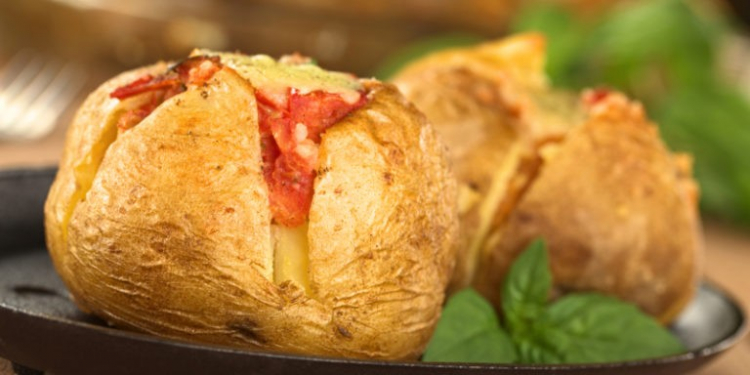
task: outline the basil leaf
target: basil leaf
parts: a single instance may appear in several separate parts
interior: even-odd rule
[[[615,362],[651,358],[676,354],[685,350],[684,346],[663,326],[631,304],[623,302],[615,298],[593,293],[567,295],[549,307],[543,319],[544,334],[537,343],[541,350],[551,351],[565,363]]]
[[[623,361],[663,356],[681,352],[685,349],[676,338],[652,318],[643,313],[634,306],[611,297],[593,293],[570,294],[551,305],[546,304],[552,281],[546,246],[541,240],[536,240],[517,259],[510,270],[504,286],[502,300],[506,323],[517,349],[520,362],[541,364],[606,362]]]
[[[548,344],[546,338],[548,331],[540,330],[535,334],[537,335],[520,337],[515,342],[517,349],[520,363],[539,364],[560,364],[565,362],[555,346],[554,347]]]
[[[527,248],[515,261],[508,272],[502,291],[502,308],[508,328],[514,338],[524,336],[535,320],[543,314],[552,284],[552,277],[549,267],[549,262],[546,247],[543,241],[538,239],[533,242]]]
[[[514,346],[507,333],[503,331],[493,307],[485,299],[472,289],[466,289],[451,297],[443,310],[441,318],[423,356],[422,360],[426,362],[438,362],[513,363],[517,358]]]

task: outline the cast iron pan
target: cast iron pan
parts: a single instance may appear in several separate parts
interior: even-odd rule
[[[589,365],[540,366],[451,364],[365,361],[278,354],[175,341],[119,330],[108,326],[98,319],[79,312],[71,301],[63,284],[54,271],[44,245],[43,226],[43,203],[55,172],[52,168],[43,169],[0,171],[0,357],[7,358],[26,371],[59,375],[110,374],[183,374],[392,374],[396,375],[439,374],[684,374],[700,366],[737,342],[746,329],[745,315],[736,302],[720,290],[708,284],[703,284],[695,300],[672,327],[673,331],[690,350],[675,356],[630,362]]]

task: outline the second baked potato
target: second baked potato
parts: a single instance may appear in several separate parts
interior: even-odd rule
[[[690,159],[685,156],[671,154],[664,145],[655,126],[648,121],[641,106],[622,95],[604,90],[586,92],[579,100],[575,94],[550,89],[543,74],[545,38],[538,34],[523,34],[473,47],[438,52],[410,64],[392,80],[431,120],[448,145],[460,184],[462,230],[458,266],[451,285],[453,290],[472,285],[499,304],[498,290],[512,261],[533,238],[544,237],[549,247],[555,286],[558,291],[601,291],[632,302],[664,322],[671,321],[693,296],[698,282],[703,247],[697,210],[697,188],[690,175]]]

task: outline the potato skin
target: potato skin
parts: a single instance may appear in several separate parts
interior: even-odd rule
[[[514,143],[519,140],[519,134],[511,125],[509,115],[502,106],[499,90],[494,82],[465,69],[446,69],[420,72],[396,82],[408,97],[420,108],[426,108],[430,121],[441,134],[451,152],[451,160],[457,177],[463,184],[460,212],[462,223],[460,234],[460,242],[456,268],[451,285],[451,290],[458,290],[470,284],[477,260],[473,250],[475,246],[473,242],[481,233],[480,205],[476,204],[480,197],[484,197],[489,193],[494,175],[499,167],[505,163],[514,163],[508,158]]]
[[[90,189],[72,213],[66,239],[60,232],[59,207],[71,194],[61,186],[75,180],[76,153],[68,151],[67,163],[62,164],[46,207],[48,242],[58,270],[80,307],[118,326],[173,338],[284,352],[377,359],[414,359],[421,353],[438,319],[446,285],[453,266],[458,221],[455,208],[456,188],[446,161],[444,148],[424,119],[393,87],[372,81],[365,82],[370,101],[324,133],[320,149],[320,165],[309,219],[310,295],[292,282],[273,283],[273,244],[267,186],[263,178],[254,88],[229,68],[223,68],[204,87],[195,87],[168,100],[136,127],[119,135],[107,150]],[[80,137],[109,115],[106,111],[85,108],[101,102],[88,101],[72,125],[67,147],[74,147]],[[92,96],[108,93],[115,84],[107,83]]]
[[[107,81],[88,96],[77,112],[66,133],[66,141],[57,176],[49,192],[45,205],[45,232],[47,245],[58,272],[62,274],[72,274],[67,259],[68,255],[66,226],[71,212],[76,204],[82,199],[85,192],[80,180],[95,172],[99,160],[109,141],[116,132],[114,122],[117,115],[117,100],[109,98],[109,94],[118,87],[125,85],[146,74],[159,74],[167,68],[167,63],[160,63],[123,73]]]

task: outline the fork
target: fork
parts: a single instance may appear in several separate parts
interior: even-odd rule
[[[46,59],[40,55],[30,50],[23,50],[13,56],[0,72],[0,140],[31,140],[43,137],[53,130],[58,118],[76,97],[85,83],[85,75],[79,67],[70,63],[63,63],[56,59]]]

